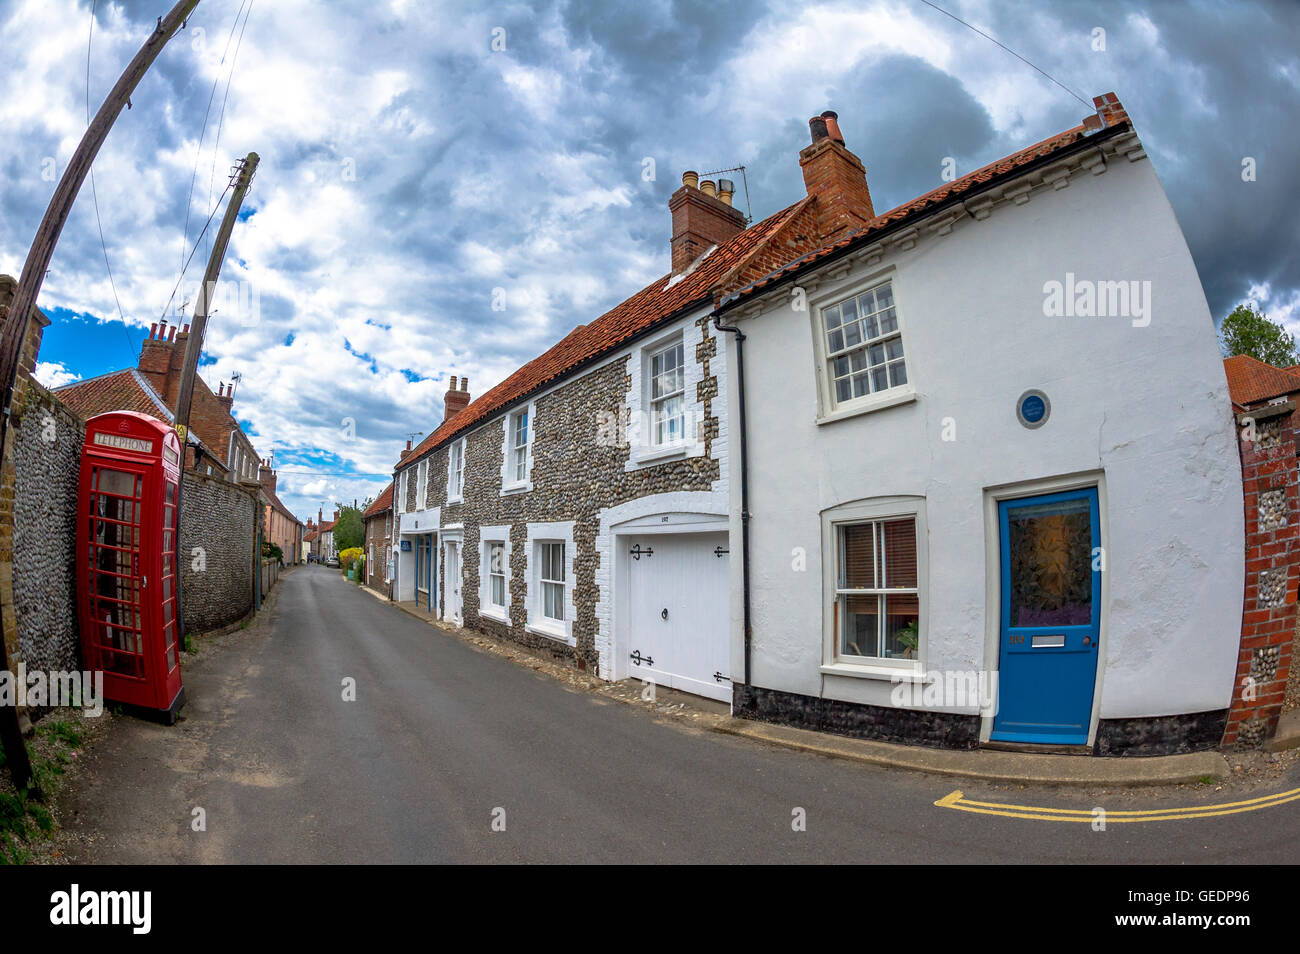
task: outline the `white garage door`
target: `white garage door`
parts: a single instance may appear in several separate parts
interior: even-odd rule
[[[728,640],[729,581],[728,538],[727,533],[685,533],[623,537],[628,583],[627,620],[629,675],[677,689],[722,700],[731,699]]]

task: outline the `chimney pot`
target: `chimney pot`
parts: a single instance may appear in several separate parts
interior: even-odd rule
[[[828,137],[842,145],[845,143],[837,121],[838,117],[837,113],[832,110],[826,110],[821,114],[821,118],[825,121],[826,132]]]
[[[188,334],[190,330],[190,325],[187,323],[183,325],[182,334]]]
[[[716,184],[711,180],[705,180],[700,183],[699,189],[707,195],[712,196],[716,196]]]
[[[682,185],[691,188],[698,188],[699,178],[698,173],[692,170],[688,170],[683,173],[682,178]]]
[[[809,119],[809,124],[812,144],[828,137],[827,122],[823,117],[817,116]]]
[[[463,376],[462,375],[461,382],[461,390],[468,393],[468,378]]]
[[[151,326],[149,337],[151,339],[155,336],[157,332],[158,326],[157,322],[154,322]]]
[[[732,197],[734,193],[734,184],[732,180],[726,179],[719,179],[717,185],[717,198],[721,201],[728,205],[732,205]]]
[[[172,325],[169,329],[167,341],[170,343],[174,342],[176,332],[176,326]]]

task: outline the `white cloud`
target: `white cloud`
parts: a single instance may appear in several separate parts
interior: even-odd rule
[[[60,362],[42,362],[38,361],[34,367],[33,375],[38,382],[50,389],[61,387],[81,379],[82,375],[68,368]]]

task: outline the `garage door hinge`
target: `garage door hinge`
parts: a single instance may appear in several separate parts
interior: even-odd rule
[[[724,675],[719,672],[716,672],[712,675],[716,682],[721,682],[725,681],[730,682],[730,677]]]
[[[729,549],[722,548],[721,546],[717,546],[713,552],[716,557],[720,558],[724,555],[729,553]]]
[[[639,561],[642,555],[649,557],[653,556],[653,549],[648,547],[643,549],[639,543],[636,546],[632,547],[629,551],[633,558]]]
[[[630,657],[634,664],[639,666],[643,664],[650,666],[654,666],[654,661],[652,657],[646,656],[643,657],[638,650],[630,654]]]

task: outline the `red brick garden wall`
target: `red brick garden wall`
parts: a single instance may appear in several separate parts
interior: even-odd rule
[[[1297,596],[1296,558],[1300,555],[1300,524],[1298,498],[1294,401],[1279,405],[1260,407],[1238,415],[1239,449],[1243,471],[1246,566],[1242,632],[1233,696],[1222,744],[1255,747],[1273,735],[1284,700],[1296,630]]]

